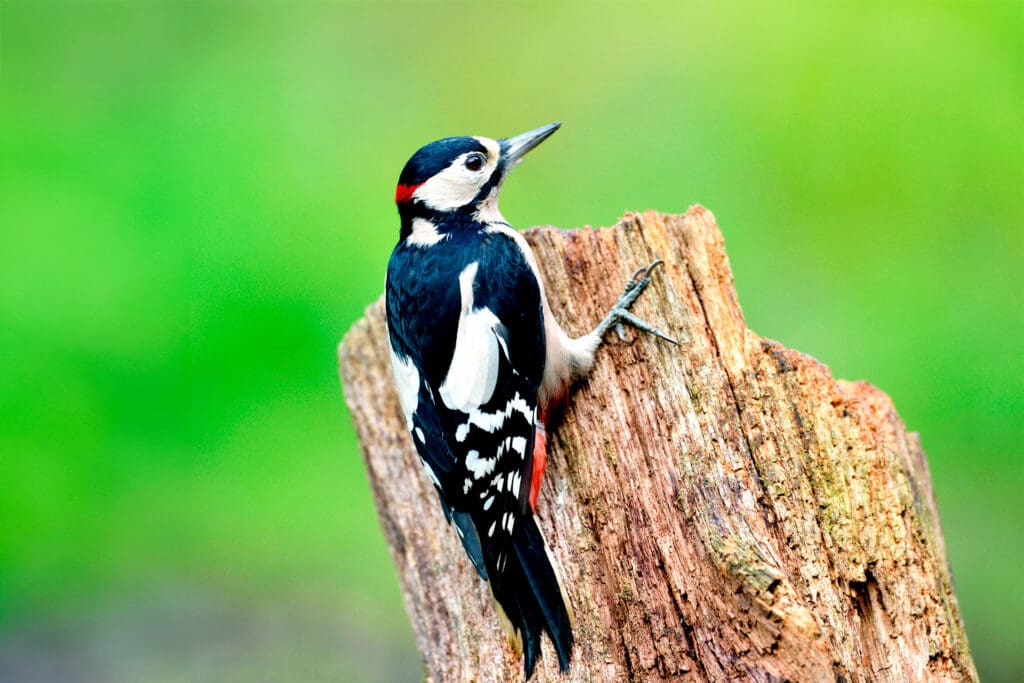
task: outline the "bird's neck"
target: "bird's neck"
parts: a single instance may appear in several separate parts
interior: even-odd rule
[[[481,204],[449,211],[438,211],[419,206],[416,210],[400,211],[401,224],[399,241],[426,246],[436,243],[452,235],[470,232],[483,232],[495,225],[508,225],[498,210],[496,202],[491,205]]]

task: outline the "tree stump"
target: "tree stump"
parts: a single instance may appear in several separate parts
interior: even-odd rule
[[[686,215],[628,214],[613,228],[566,231],[544,226],[524,233],[536,253],[553,310],[569,334],[583,334],[601,319],[634,269],[660,256],[666,263],[633,311],[680,340],[679,348],[630,330],[625,344],[610,335],[588,380],[580,384],[549,442],[549,463],[538,506],[540,521],[562,575],[575,620],[576,643],[571,670],[562,676],[547,638],[534,681],[727,680],[783,681],[977,680],[950,577],[926,459],[916,434],[908,433],[887,395],[866,383],[834,380],[821,362],[758,336],[745,327],[721,234],[710,211],[694,206]],[[436,681],[521,681],[523,668],[502,635],[487,587],[475,574],[418,461],[391,382],[382,301],[377,301],[338,347],[342,382],[428,680]]]

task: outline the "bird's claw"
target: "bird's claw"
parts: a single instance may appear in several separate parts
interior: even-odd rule
[[[655,268],[661,265],[664,265],[664,261],[659,258],[647,266],[636,269],[630,277],[630,281],[638,282],[645,279],[649,279],[651,274]]]
[[[598,335],[602,337],[609,328],[614,327],[621,341],[626,341],[623,323],[627,323],[636,328],[654,335],[671,343],[679,345],[677,341],[663,332],[631,313],[629,309],[650,283],[651,274],[655,268],[664,264],[663,260],[657,259],[647,266],[639,268],[630,276],[623,293],[604,320],[597,328]]]
[[[621,330],[623,321],[629,323],[632,327],[651,334],[678,346],[679,342],[662,331],[636,316],[630,312],[623,310],[618,315],[620,322],[616,324],[619,331],[620,339],[625,340],[624,336]]]

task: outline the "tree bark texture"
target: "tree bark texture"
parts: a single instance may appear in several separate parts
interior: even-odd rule
[[[525,233],[538,258],[553,311],[569,334],[582,335],[602,318],[634,270],[660,257],[666,262],[633,311],[680,340],[680,347],[627,329],[626,343],[610,334],[589,379],[579,384],[549,443],[549,464],[538,505],[540,520],[574,612],[576,643],[571,671],[561,675],[548,639],[534,681],[782,681],[921,681],[977,679],[952,585],[927,464],[917,434],[908,433],[888,396],[866,383],[833,380],[826,365],[749,331],[739,306],[721,234],[710,211],[694,206],[686,215],[628,214],[613,228],[567,231],[541,226]],[[382,302],[377,301],[338,347],[342,382],[428,681],[521,681],[523,667],[502,635],[486,584],[474,572],[416,457],[392,384]]]

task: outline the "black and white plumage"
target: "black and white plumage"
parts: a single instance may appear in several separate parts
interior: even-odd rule
[[[419,149],[404,167],[395,195],[401,220],[400,238],[387,265],[386,309],[394,377],[407,424],[423,465],[477,572],[489,585],[517,646],[523,650],[525,675],[530,678],[540,651],[541,631],[547,632],[555,646],[561,670],[568,669],[573,642],[570,611],[533,512],[544,463],[544,416],[552,403],[564,397],[573,378],[588,371],[604,332],[622,320],[659,334],[626,311],[647,284],[648,268],[640,280],[633,280],[609,316],[590,334],[572,340],[552,317],[531,249],[498,212],[498,194],[509,169],[559,127],[552,124],[503,141],[474,137],[445,138]]]

